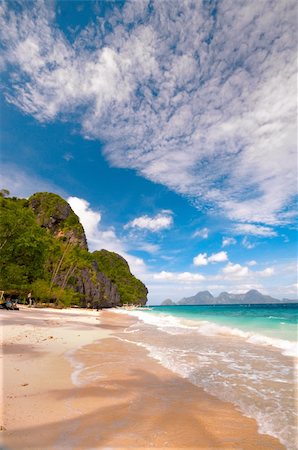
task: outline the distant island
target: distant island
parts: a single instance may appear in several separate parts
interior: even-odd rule
[[[177,305],[213,305],[246,304],[272,304],[289,303],[293,303],[298,302],[298,300],[285,299],[285,298],[281,300],[268,295],[264,295],[257,290],[252,289],[245,293],[241,294],[236,294],[225,292],[220,293],[216,298],[208,291],[199,291],[196,295],[188,297],[183,298],[179,301],[175,302],[170,299],[164,300],[161,304],[162,306]]]

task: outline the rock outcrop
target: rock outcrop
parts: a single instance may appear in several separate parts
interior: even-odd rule
[[[29,205],[36,217],[37,222],[40,226],[45,228],[55,237],[63,239],[69,242],[73,245],[77,245],[82,249],[88,249],[87,242],[84,230],[80,222],[78,217],[67,202],[58,195],[52,193],[42,192],[32,195],[29,199]]]
[[[52,193],[42,192],[32,195],[29,199],[5,198],[4,192],[0,197],[0,208],[5,220],[0,228],[0,233],[6,245],[1,263],[6,272],[2,274],[5,279],[5,289],[15,288],[19,293],[32,291],[33,297],[47,303],[51,302],[68,305],[74,303],[98,308],[120,306],[126,303],[146,305],[148,291],[145,285],[132,274],[125,259],[118,254],[104,250],[92,253],[88,251],[86,236],[78,217],[67,202],[59,196]],[[13,257],[11,249],[15,252]]]
[[[82,306],[91,306],[95,308],[105,308],[121,306],[121,298],[117,286],[99,270],[94,262],[94,270],[93,272],[87,269],[82,269],[75,277],[74,290],[78,292],[82,297],[81,302]],[[94,281],[94,273],[96,278]]]
[[[92,252],[92,255],[98,266],[100,271],[106,275],[116,285],[120,295],[122,303],[145,305],[147,301],[147,297],[148,291],[145,285],[133,275],[131,274],[129,266],[125,259],[121,256],[113,252],[110,252],[106,250]]]

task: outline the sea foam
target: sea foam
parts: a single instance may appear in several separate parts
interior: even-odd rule
[[[284,356],[298,357],[298,346],[296,342],[271,337],[258,333],[245,331],[238,328],[221,325],[205,320],[193,320],[182,318],[180,318],[165,314],[152,314],[147,312],[136,310],[126,311],[125,312],[138,318],[147,324],[155,326],[160,330],[174,335],[184,333],[188,331],[196,332],[202,335],[211,336],[232,336],[244,339],[249,343],[258,345],[269,346],[280,350]]]
[[[129,314],[140,320],[127,328],[122,339],[147,349],[150,355],[165,367],[185,378],[194,384],[222,400],[234,403],[246,416],[254,418],[259,426],[259,432],[272,435],[277,438],[290,450],[296,450],[295,432],[294,381],[295,375],[292,358],[288,356],[296,356],[296,346],[294,342],[269,337],[259,333],[243,331],[239,328],[222,325],[206,320],[192,320],[163,313],[156,313],[151,311],[131,310],[120,313]]]

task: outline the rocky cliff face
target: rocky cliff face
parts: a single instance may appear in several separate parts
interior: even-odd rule
[[[100,271],[106,275],[116,285],[120,295],[122,303],[145,305],[147,301],[147,297],[148,291],[145,285],[133,275],[131,274],[129,266],[125,259],[121,256],[113,252],[110,252],[106,250],[92,252],[92,255],[98,266]]]
[[[86,268],[81,270],[75,277],[75,283],[74,290],[82,295],[82,306],[91,306],[97,308],[106,308],[110,307],[121,306],[121,299],[116,285],[102,273],[101,273],[95,263],[93,273]],[[94,273],[96,278],[94,279]]]
[[[120,306],[125,303],[140,304],[146,304],[148,291],[144,284],[133,276],[125,259],[115,253],[104,250],[90,254],[88,250],[85,232],[76,215],[68,203],[59,196],[51,193],[36,193],[28,199],[29,206],[34,213],[38,224],[49,232],[60,244],[57,258],[51,265],[49,270],[54,273],[51,283],[64,289],[70,289],[79,294],[83,306],[89,305],[95,307],[105,307]]]
[[[42,193],[36,193],[29,198],[29,205],[36,216],[37,221],[39,225],[45,228],[54,236],[68,241],[73,245],[77,245],[82,249],[88,249],[85,233],[77,215],[73,211],[68,203],[58,195],[51,193],[44,192]]]

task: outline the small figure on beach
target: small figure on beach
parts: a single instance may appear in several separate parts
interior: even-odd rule
[[[29,303],[30,308],[32,305],[32,295],[30,291],[27,296],[27,299]]]
[[[6,298],[8,299],[3,303],[1,305],[1,309],[12,310],[14,309],[10,298]]]

